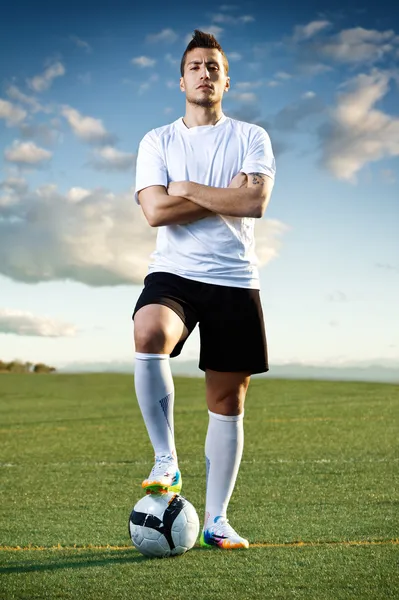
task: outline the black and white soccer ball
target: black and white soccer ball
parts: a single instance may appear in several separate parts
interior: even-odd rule
[[[198,516],[194,506],[186,499],[177,493],[166,493],[164,494],[148,494],[136,503],[130,515],[129,522],[129,533],[134,546],[145,556],[158,558],[180,555],[193,547],[197,539],[200,525]]]

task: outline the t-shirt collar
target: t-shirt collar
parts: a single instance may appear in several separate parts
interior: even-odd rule
[[[218,127],[223,124],[226,120],[226,116],[223,112],[222,115],[218,121],[213,125],[205,125],[201,126],[187,127],[182,117],[177,120],[177,122],[182,130],[189,132],[194,131],[199,132],[203,132],[211,130]]]

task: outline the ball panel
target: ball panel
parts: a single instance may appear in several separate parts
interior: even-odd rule
[[[134,507],[134,511],[153,515],[161,519],[167,506],[169,501],[175,494],[148,494],[138,501]]]
[[[188,500],[178,494],[170,493],[161,495],[155,494],[147,495],[136,503],[129,520],[129,533],[134,546],[147,557],[163,557],[179,555],[184,553],[193,547],[197,539],[200,526],[198,516],[194,507]]]
[[[187,524],[187,519],[186,515],[184,511],[182,511],[175,520],[172,525],[172,535],[181,531],[183,531]]]
[[[145,556],[162,558],[170,556],[170,549],[163,546],[158,541],[145,539],[145,543],[141,544],[140,548],[138,548]]]

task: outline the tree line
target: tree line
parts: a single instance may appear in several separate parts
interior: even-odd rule
[[[9,362],[5,362],[0,360],[0,373],[50,373],[56,371],[54,367],[41,363],[24,362],[16,360]]]

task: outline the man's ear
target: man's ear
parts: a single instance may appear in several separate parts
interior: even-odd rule
[[[184,92],[185,90],[184,81],[182,76],[180,79],[179,86],[181,91]]]
[[[225,88],[224,91],[227,92],[230,88],[230,77],[227,77],[226,82]]]

